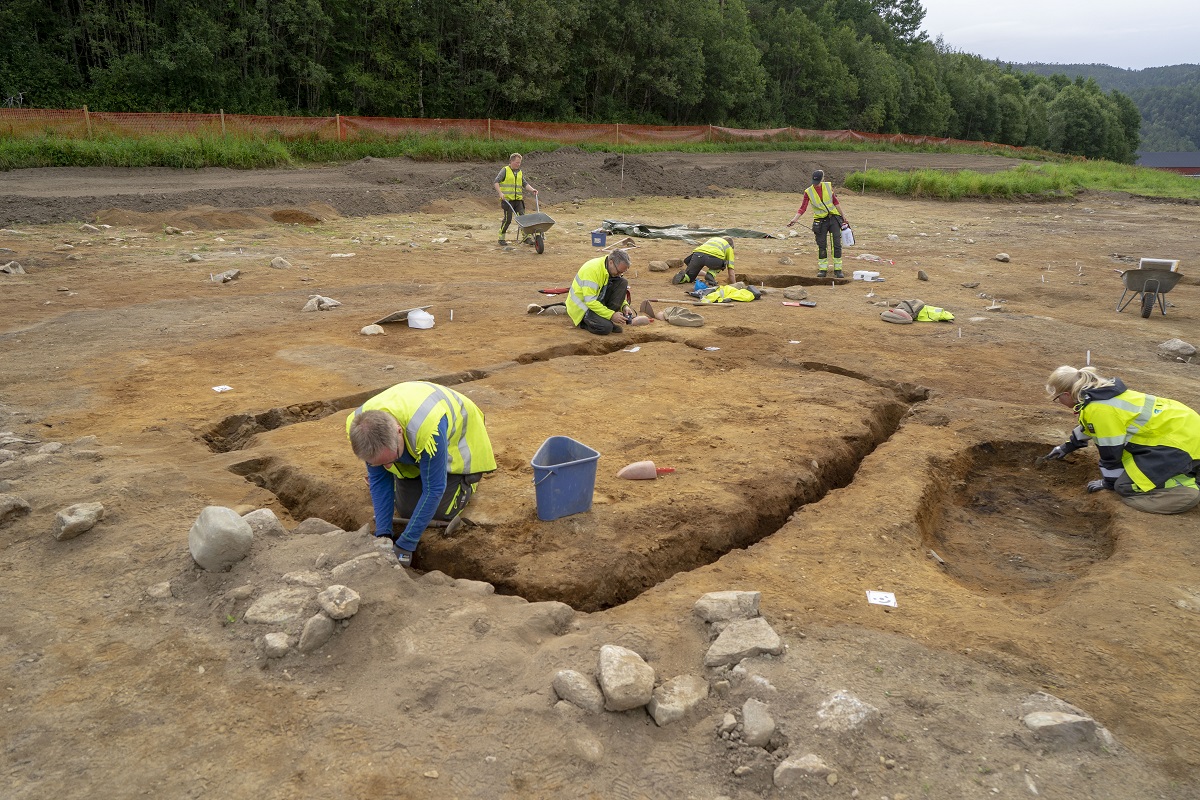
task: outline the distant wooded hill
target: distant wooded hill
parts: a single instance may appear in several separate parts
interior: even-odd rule
[[[1104,91],[1117,90],[1129,96],[1135,103],[1142,117],[1140,150],[1151,152],[1200,151],[1200,64],[1185,64],[1135,70],[1125,69],[1098,64],[1052,64],[1030,63],[1013,65],[1015,69],[1044,76],[1059,74],[1072,78],[1092,78]]]

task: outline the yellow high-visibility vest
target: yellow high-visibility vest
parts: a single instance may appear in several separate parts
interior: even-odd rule
[[[505,173],[503,179],[500,183],[500,188],[506,199],[510,201],[519,200],[523,200],[523,170],[518,170],[514,173],[510,166],[505,165],[504,169]]]

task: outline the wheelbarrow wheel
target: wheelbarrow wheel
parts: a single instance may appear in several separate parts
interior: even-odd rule
[[[1157,295],[1154,293],[1144,292],[1142,297],[1141,306],[1141,314],[1142,318],[1149,318],[1153,312]]]
[[[540,233],[534,234],[534,246],[535,250],[538,254],[542,254],[544,251],[544,236]]]

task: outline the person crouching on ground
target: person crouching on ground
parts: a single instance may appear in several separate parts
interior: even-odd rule
[[[617,249],[605,256],[592,259],[583,264],[572,282],[566,303],[568,314],[574,325],[596,335],[604,335],[623,332],[618,322],[627,324],[633,320],[634,315],[628,301],[628,281],[623,276],[630,266],[630,257],[625,250]]]
[[[409,566],[424,530],[436,519],[448,523],[447,532],[457,525],[461,513],[473,495],[483,474],[498,468],[485,426],[483,413],[471,399],[451,389],[429,382],[405,382],[394,386],[367,400],[346,419],[347,435],[355,455],[366,463],[375,522],[374,536],[392,538],[396,555],[402,565]],[[393,510],[406,527],[398,537],[393,532]]]
[[[672,278],[672,284],[693,283],[703,272],[709,279],[708,283],[716,284],[716,273],[728,268],[728,281],[731,285],[737,279],[734,271],[735,255],[732,237],[725,236],[711,238],[695,249],[684,260],[685,267]]]
[[[842,244],[842,230],[845,220],[831,182],[825,181],[823,170],[816,170],[812,176],[812,185],[806,189],[802,203],[792,220],[786,224],[789,228],[799,220],[811,202],[813,209],[814,221],[812,227],[818,247],[818,277],[826,277],[829,266],[828,249],[828,238],[833,237],[833,257],[834,277],[843,279]]]
[[[1088,492],[1112,489],[1128,505],[1140,511],[1163,514],[1182,513],[1200,504],[1200,493],[1196,479],[1200,466],[1200,415],[1180,402],[1131,390],[1119,379],[1101,377],[1095,368],[1062,366],[1052,371],[1045,388],[1053,401],[1076,412],[1080,422],[1067,442],[1052,449],[1045,460],[1060,459],[1094,440],[1099,451],[1101,478],[1087,483]]]

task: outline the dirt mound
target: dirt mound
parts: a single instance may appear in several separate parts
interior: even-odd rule
[[[265,228],[275,223],[313,225],[341,217],[333,207],[318,203],[302,208],[241,208],[227,209],[204,206],[161,212],[142,212],[116,208],[104,209],[96,212],[95,218],[97,222],[118,227],[129,227],[145,230],[159,229],[170,226],[186,230],[216,230]]]

